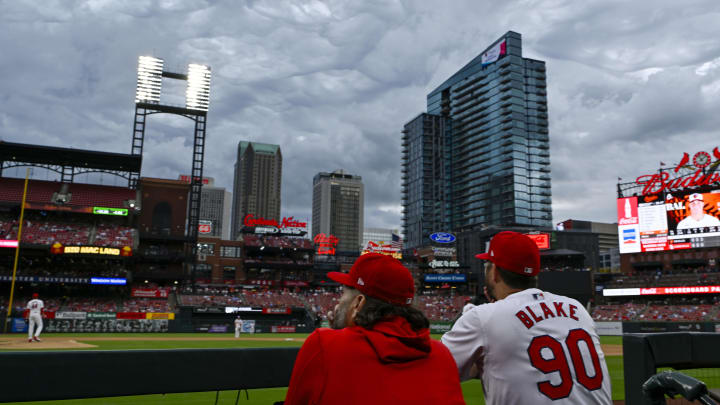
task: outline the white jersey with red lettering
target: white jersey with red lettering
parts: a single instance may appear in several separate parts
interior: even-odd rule
[[[533,288],[514,293],[496,302],[477,306],[460,317],[450,331],[442,337],[442,342],[448,347],[457,363],[461,380],[466,380],[474,377],[475,367],[483,383],[486,405],[531,404],[551,404],[555,405],[586,404],[611,404],[611,384],[605,360],[593,320],[578,301]]]
[[[42,313],[42,309],[44,308],[44,304],[42,300],[38,299],[31,299],[27,304],[27,308],[29,311],[29,315],[36,315],[40,316]]]

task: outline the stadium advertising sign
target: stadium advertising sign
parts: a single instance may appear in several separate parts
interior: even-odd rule
[[[202,182],[203,186],[204,185],[212,186],[214,183],[214,179],[209,177],[202,177],[202,179],[198,178],[198,182]],[[191,183],[191,176],[189,175],[185,175],[181,174],[178,179],[186,183]]]
[[[55,317],[55,319],[86,319],[88,313],[84,312],[83,312],[61,311],[63,312],[56,312]]]
[[[284,308],[268,307],[266,308],[262,308],[262,313],[265,314],[290,314],[292,309],[288,308]]]
[[[41,203],[25,202],[25,209],[32,210],[55,211],[72,212],[81,213],[85,213],[89,214],[93,212],[92,207],[84,207],[68,205],[48,204]]]
[[[124,278],[119,278],[97,277],[91,277],[90,282],[90,284],[103,285],[126,285],[128,281]]]
[[[67,277],[59,276],[55,277],[37,276],[16,276],[16,282],[47,283],[54,283],[77,284],[87,284],[89,281],[89,279],[85,277]],[[12,276],[4,275],[0,277],[0,281],[7,282],[12,281]]]
[[[437,247],[433,246],[432,248],[432,252],[434,256],[439,257],[452,257],[456,255],[456,248],[452,247]]]
[[[0,248],[17,248],[18,246],[18,241],[16,240],[0,240]]]
[[[467,278],[465,274],[437,274],[429,273],[424,275],[424,281],[427,283],[463,283],[467,281]]]
[[[291,280],[284,280],[283,282],[283,286],[288,287],[304,287],[309,286],[309,283],[305,281]]]
[[[603,296],[635,296],[658,295],[699,294],[720,294],[720,285],[714,285],[710,286],[694,286],[672,287],[635,288],[603,289]]]
[[[225,313],[247,312],[259,312],[262,310],[260,309],[254,309],[251,307],[225,307]]]
[[[712,153],[715,159],[707,152],[701,151],[692,156],[685,152],[679,164],[673,169],[661,170],[657,173],[640,176],[636,179],[636,183],[643,187],[640,195],[629,197],[621,197],[617,200],[620,253],[630,253],[674,250],[720,246],[720,188],[712,191],[709,186],[720,186],[720,174],[717,169],[720,165],[720,151],[716,146]],[[691,170],[691,174],[670,179],[671,172],[677,173],[681,170]]]
[[[460,265],[458,261],[438,260],[433,260],[427,264],[433,269],[438,268],[455,268],[460,267]]]
[[[400,247],[395,243],[389,243],[382,241],[368,241],[367,245],[360,255],[363,255],[369,253],[377,253],[390,256],[397,259],[401,259],[402,255],[400,252]],[[400,246],[402,246],[402,242],[400,242]]]
[[[198,231],[201,234],[208,234],[212,232],[212,221],[204,220],[199,220]]]
[[[617,199],[618,217],[618,232],[620,253],[630,253],[687,249],[694,248],[720,246],[720,189],[706,193],[668,194],[664,201],[648,201],[642,197],[626,197]]]
[[[90,319],[116,319],[116,313],[112,312],[89,312],[91,313],[87,313],[87,318]]]
[[[644,196],[677,190],[709,185],[720,185],[720,173],[716,171],[718,165],[720,161],[720,150],[716,146],[713,150],[713,154],[717,161],[713,162],[709,153],[702,151],[696,153],[692,158],[692,166],[690,163],[691,159],[688,153],[684,153],[679,164],[672,170],[676,173],[681,169],[695,168],[696,170],[690,175],[670,179],[670,174],[666,171],[661,171],[658,173],[644,175],[637,177],[636,183],[644,187],[641,194]]]
[[[245,216],[243,222],[245,227],[250,228],[253,233],[273,234],[282,235],[290,235],[301,236],[307,234],[307,222],[301,222],[294,219],[294,217],[283,217],[282,221],[278,223],[278,221],[274,219],[267,219],[260,217],[255,217],[252,213]]]
[[[168,298],[169,289],[165,288],[131,288],[131,297],[156,298]]]
[[[128,209],[120,208],[95,207],[92,208],[93,214],[100,215],[126,216],[128,215]]]
[[[70,332],[74,333],[91,332],[103,332],[107,333],[114,332],[168,332],[168,320],[144,320],[146,319],[137,320],[103,319],[104,318],[94,319],[85,318],[87,319],[56,319],[46,320],[46,332]]]
[[[429,238],[433,241],[437,243],[451,243],[455,242],[456,238],[453,234],[445,232],[438,232],[431,234]]]
[[[321,233],[315,236],[313,240],[316,245],[318,245],[316,253],[318,255],[335,255],[335,249],[339,241],[339,239],[333,235],[328,235]]]
[[[128,246],[124,246],[123,248],[105,247],[97,246],[63,246],[58,243],[56,243],[51,246],[51,253],[56,254],[80,254],[104,256],[120,256],[127,257],[132,256],[132,248]]]
[[[146,319],[151,320],[162,320],[160,319],[174,320],[175,318],[175,314],[173,313],[157,313],[149,312],[147,313],[146,314]]]
[[[487,65],[491,63],[496,62],[499,58],[501,56],[506,54],[507,48],[506,44],[506,40],[503,39],[502,41],[496,44],[489,49],[484,53],[483,53],[481,57],[481,61],[482,65]]]
[[[550,249],[550,235],[546,233],[533,233],[529,234],[524,234],[534,241],[540,250],[546,249]]]

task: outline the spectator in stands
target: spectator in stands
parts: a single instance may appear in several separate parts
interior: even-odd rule
[[[447,349],[437,341],[430,339],[427,318],[418,310],[410,306],[414,295],[414,281],[409,271],[399,261],[388,256],[370,253],[358,258],[348,273],[330,272],[328,277],[344,285],[343,295],[335,310],[331,325],[337,330],[318,328],[306,341],[298,355],[290,382],[285,404],[332,404],[407,403],[464,404],[455,364]]]

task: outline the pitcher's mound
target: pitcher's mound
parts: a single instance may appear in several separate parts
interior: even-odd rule
[[[0,339],[0,349],[19,350],[57,349],[96,348],[96,345],[81,343],[71,339],[54,337],[52,338],[41,338],[42,342],[28,342],[26,338],[10,338]]]

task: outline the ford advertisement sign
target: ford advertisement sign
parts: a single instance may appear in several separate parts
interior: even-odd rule
[[[456,238],[453,234],[444,232],[437,232],[430,235],[430,239],[435,242],[440,243],[453,243],[456,239]]]

